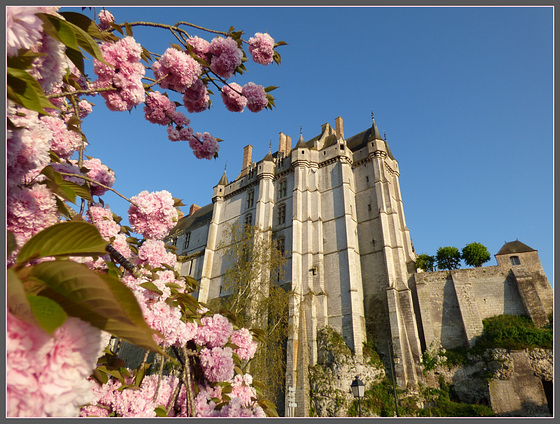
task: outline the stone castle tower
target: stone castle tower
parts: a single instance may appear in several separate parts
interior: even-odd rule
[[[244,223],[258,226],[282,247],[288,260],[284,287],[293,291],[290,307],[291,334],[288,338],[286,387],[296,388],[297,416],[306,416],[309,410],[307,367],[317,362],[317,330],[328,325],[338,331],[359,359],[362,355],[362,347],[367,338],[374,340],[379,352],[388,353],[394,360],[397,383],[401,388],[415,387],[422,378],[420,363],[427,340],[443,339],[441,319],[447,319],[441,308],[433,310],[430,291],[416,272],[414,263],[416,256],[406,224],[399,184],[399,168],[386,140],[380,135],[372,114],[371,126],[358,134],[345,138],[342,117],[335,118],[335,129],[328,123],[322,125],[320,134],[306,141],[301,133],[294,147],[290,136],[280,133],[278,151],[256,162],[252,160],[252,145],[245,146],[241,173],[230,183],[225,172],[213,191],[212,203],[203,207],[192,206],[189,215],[182,218],[166,240],[175,243],[181,261],[178,270],[184,275],[191,275],[199,281],[198,299],[203,302],[219,297],[226,264],[218,247],[224,240],[224,228],[227,224]],[[471,342],[482,327],[480,314],[474,315],[474,330],[470,331],[471,321],[454,317],[459,324],[454,338]],[[471,283],[458,275],[455,280],[458,307],[448,314],[476,310],[477,306],[461,299]],[[500,267],[499,286],[507,277],[507,268]],[[440,279],[441,291],[447,284]],[[527,276],[519,272],[518,280]]]

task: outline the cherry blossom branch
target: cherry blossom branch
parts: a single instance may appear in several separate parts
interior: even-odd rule
[[[93,94],[101,92],[112,91],[118,91],[119,89],[115,87],[101,87],[103,88],[77,90],[69,92],[64,92],[53,94],[48,95],[46,96],[48,99],[64,97],[70,97],[77,94]]]
[[[136,278],[141,278],[143,275],[138,267],[135,266],[125,258],[109,243],[105,246],[105,249],[113,259]]]

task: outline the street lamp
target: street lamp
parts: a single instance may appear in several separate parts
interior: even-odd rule
[[[362,416],[361,407],[361,399],[364,395],[365,390],[365,386],[363,382],[356,376],[355,380],[351,383],[351,387],[352,393],[355,398],[358,398],[358,406],[359,414],[360,418]]]

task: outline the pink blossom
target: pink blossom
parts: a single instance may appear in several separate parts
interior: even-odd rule
[[[89,115],[92,111],[92,105],[91,103],[87,101],[82,99],[78,104],[79,112],[79,118],[82,119]]]
[[[163,340],[154,333],[154,340],[163,347],[168,347],[174,345],[181,346],[187,343],[187,341],[192,340],[197,332],[196,324],[190,322],[186,323],[181,320],[181,309],[169,305],[163,300],[158,300],[152,303],[139,302],[145,319],[147,324],[153,329],[160,332],[163,336]]]
[[[152,70],[157,81],[163,78],[159,85],[163,88],[168,88],[178,92],[182,93],[196,81],[201,74],[202,70],[199,64],[189,55],[173,48],[168,48],[159,60],[152,65]]]
[[[116,237],[120,230],[120,225],[115,222],[113,218],[112,212],[108,206],[92,205],[89,210],[89,215],[93,224],[97,227],[102,237],[108,242],[112,237]]]
[[[126,239],[127,239],[126,235],[124,233],[120,233],[115,236],[115,238],[111,244],[124,258],[128,259],[132,256],[132,252],[128,243]]]
[[[6,9],[6,36],[7,56],[13,56],[17,55],[19,49],[29,49],[42,37],[42,21],[35,14],[43,11],[38,7],[22,7],[8,6]]]
[[[209,160],[215,157],[215,156],[219,150],[219,146],[217,140],[207,132],[203,134],[196,132],[189,142],[189,146],[193,149],[194,156],[200,159],[204,158]]]
[[[33,170],[42,170],[50,161],[49,151],[51,146],[52,135],[52,131],[42,124],[35,112],[19,108],[14,109],[14,114],[10,113],[8,117],[19,129],[7,129],[6,171],[8,187],[21,183],[24,175]],[[22,116],[16,116],[15,112],[25,114]]]
[[[192,86],[185,90],[183,97],[183,102],[189,113],[199,113],[209,108],[210,101],[207,89],[202,80],[198,79]]]
[[[157,91],[147,94],[144,107],[145,117],[151,123],[162,125],[167,125],[171,124],[171,113],[175,111],[175,105],[168,97]]]
[[[37,184],[30,188],[15,189],[10,193],[7,206],[7,229],[13,232],[17,240],[18,246],[22,246],[27,240],[40,231],[58,222],[58,211],[55,198],[51,191],[45,186]]]
[[[100,24],[99,22],[99,27],[102,31],[111,28],[110,22],[112,24],[115,20],[113,15],[108,11],[104,9],[99,12],[98,17]]]
[[[148,265],[153,268],[161,267],[164,264],[174,267],[176,260],[176,255],[170,252],[167,252],[164,241],[158,240],[147,240],[138,248],[138,261],[139,265]]]
[[[128,36],[115,43],[104,43],[100,46],[104,59],[112,66],[108,66],[94,58],[94,71],[99,78],[94,85],[95,88],[99,88],[116,87],[117,91],[104,91],[100,92],[101,96],[106,100],[106,104],[109,109],[115,111],[131,110],[135,106],[143,102],[145,98],[145,92],[142,83],[142,78],[145,73],[144,67],[140,62],[141,58],[142,48],[132,37]]]
[[[195,342],[202,347],[204,345],[210,348],[219,347],[223,347],[228,341],[233,331],[233,325],[227,318],[219,314],[214,314],[216,315],[202,317],[200,321],[201,324],[195,337]]]
[[[274,40],[269,34],[265,33],[256,33],[255,36],[249,39],[249,51],[252,56],[254,62],[264,65],[268,65],[273,61],[274,49]]]
[[[92,398],[91,383],[86,379],[94,369],[98,358],[108,341],[107,336],[88,324],[76,318],[68,317],[63,325],[54,331],[52,336],[8,313],[7,318],[7,354],[6,358],[7,370],[7,415],[11,417],[50,417],[77,416],[80,404],[88,403]]]
[[[234,73],[237,67],[242,63],[243,51],[238,46],[237,42],[231,38],[221,38],[217,37],[212,40],[209,50],[213,55],[210,65],[210,69],[218,75],[226,79],[230,78]]]
[[[195,56],[209,63],[210,53],[209,55],[210,44],[209,42],[197,36],[193,36],[187,40],[187,44],[193,48],[193,52]]]
[[[231,342],[240,347],[234,350],[241,360],[248,360],[253,358],[257,348],[257,344],[254,340],[249,330],[243,327],[242,329],[234,331],[231,337]]]
[[[235,83],[231,83],[228,85],[224,85],[221,90],[221,96],[224,103],[227,109],[232,112],[242,112],[247,104],[247,99],[241,94],[242,88],[239,84]]]
[[[144,190],[138,195],[130,199],[136,204],[131,205],[129,209],[129,221],[132,229],[146,238],[159,240],[163,239],[176,224],[178,215],[177,211],[174,206],[174,201],[171,195],[168,191],[164,191],[150,193]]]
[[[242,94],[246,97],[248,101],[247,105],[248,109],[252,112],[258,112],[264,109],[268,105],[268,101],[266,93],[264,87],[251,82],[249,82],[244,86],[242,90]]]
[[[255,388],[251,387],[252,381],[252,376],[249,374],[242,375],[238,374],[233,379],[231,395],[239,398],[243,406],[248,407],[253,405],[257,395]]]
[[[227,381],[233,378],[234,372],[234,364],[232,356],[232,349],[228,347],[223,348],[219,347],[210,348],[203,348],[200,352],[200,362],[205,377],[208,381],[213,382]]]
[[[65,45],[44,33],[40,41],[33,46],[33,51],[44,54],[45,55],[33,59],[32,68],[29,73],[36,78],[45,92],[48,93],[58,86],[62,85],[62,80],[68,67],[68,59],[65,53],[66,48]]]
[[[93,158],[84,161],[83,165],[88,171],[87,173],[88,177],[99,183],[111,188],[115,181],[115,176],[114,172],[105,165],[97,158]],[[108,189],[97,184],[91,182],[91,190],[92,194],[100,196],[104,194]]]
[[[59,118],[48,116],[43,116],[41,121],[46,127],[52,131],[51,150],[55,152],[60,158],[66,159],[70,157],[75,151],[79,149],[82,143],[82,139],[81,135],[74,131],[68,130],[66,124]]]

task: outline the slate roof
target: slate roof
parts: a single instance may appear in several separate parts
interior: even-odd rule
[[[183,233],[188,231],[197,227],[204,222],[212,218],[213,208],[213,202],[199,209],[189,216],[185,216],[179,220],[177,225],[171,230],[168,237],[172,237],[179,232]]]
[[[517,240],[516,241],[508,242],[503,245],[496,255],[501,255],[517,253],[521,253],[532,252],[536,251],[536,250]]]

